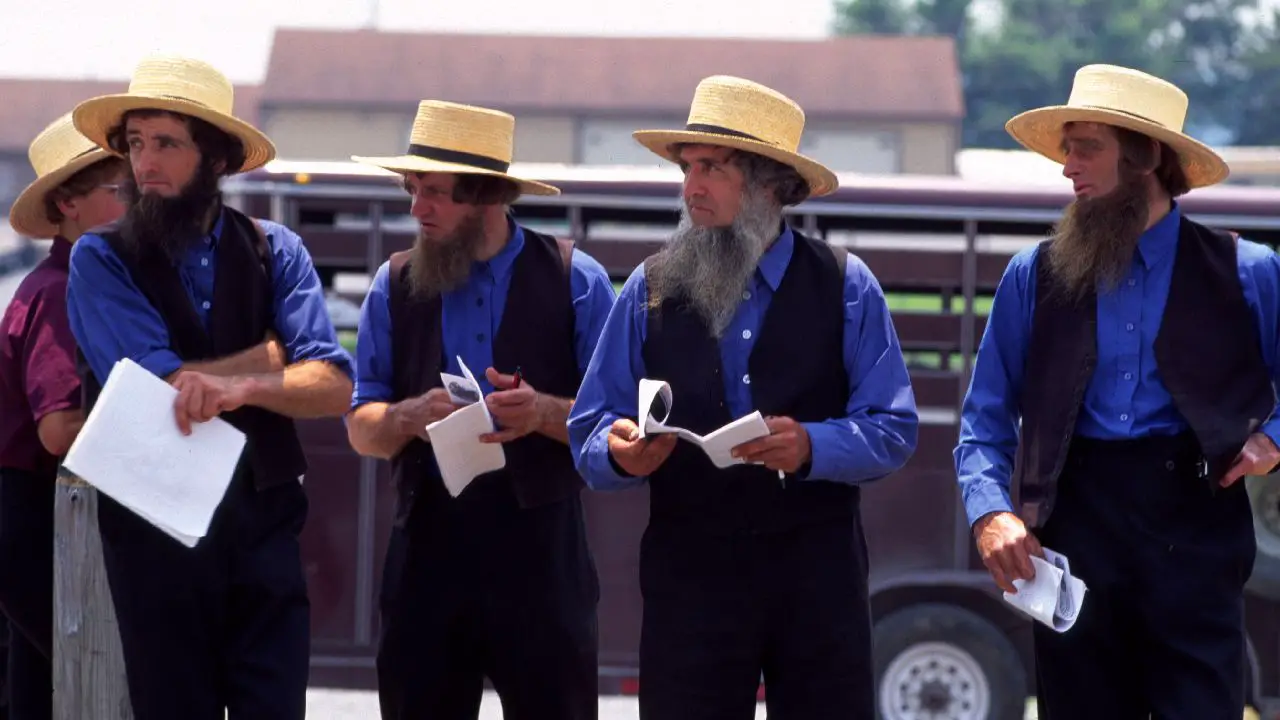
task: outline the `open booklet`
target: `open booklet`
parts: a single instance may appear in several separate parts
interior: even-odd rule
[[[1017,593],[1004,593],[1005,601],[1035,620],[1060,633],[1066,632],[1075,624],[1084,601],[1087,588],[1082,580],[1071,575],[1069,563],[1066,557],[1043,547],[1045,558],[1030,556],[1035,570],[1035,578],[1030,581],[1019,579],[1013,581]]]
[[[738,445],[769,435],[770,431],[759,411],[755,411],[705,435],[699,435],[687,429],[665,425],[665,420],[669,417],[673,403],[672,392],[668,383],[645,378],[640,380],[638,409],[643,420],[639,424],[639,433],[641,438],[652,435],[673,433],[701,448],[716,467],[725,468],[746,462],[741,459],[732,457],[731,450]],[[655,401],[660,399],[666,411],[660,420],[653,415]]]
[[[182,436],[174,417],[174,403],[179,391],[163,380],[127,358],[115,363],[94,406],[63,461],[65,468],[187,547],[194,547],[207,533],[214,514],[225,495],[246,442],[244,433],[219,417],[192,425],[191,435]]]
[[[441,373],[442,382],[452,401],[467,406],[455,411],[445,418],[425,426],[444,483],[451,496],[456,497],[479,475],[505,468],[505,454],[501,443],[482,443],[479,436],[495,431],[495,426],[479,385],[474,376],[459,356],[458,362],[465,376]]]

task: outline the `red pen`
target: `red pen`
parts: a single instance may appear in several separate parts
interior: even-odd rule
[[[522,379],[521,368],[518,366],[515,371],[512,389],[516,389],[520,387]]]

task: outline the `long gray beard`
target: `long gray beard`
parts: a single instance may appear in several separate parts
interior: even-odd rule
[[[692,221],[687,206],[682,206],[680,222],[673,236],[660,253],[647,278],[651,307],[656,308],[666,299],[683,300],[700,318],[715,338],[719,339],[731,321],[762,255],[779,233],[783,211],[766,190],[744,193],[740,209],[733,223],[726,227],[697,226]]]

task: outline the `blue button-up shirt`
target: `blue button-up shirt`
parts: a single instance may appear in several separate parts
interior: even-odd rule
[[[1181,220],[1180,208],[1175,204],[1169,213],[1141,235],[1130,272],[1113,291],[1100,293],[1097,303],[1097,364],[1086,391],[1075,430],[1081,436],[1105,440],[1176,434],[1188,428],[1159,377],[1154,350],[1172,277]],[[1009,264],[999,284],[977,356],[971,383],[962,410],[959,442],[954,454],[960,488],[970,524],[991,511],[1012,511],[1009,494],[1011,472],[1019,434],[1019,406],[1035,301],[1037,245],[1019,252]],[[1276,378],[1280,315],[1280,256],[1264,245],[1241,239],[1237,244],[1238,268],[1244,296],[1259,331],[1263,360]],[[1280,418],[1273,415],[1260,430],[1280,443]]]
[[[901,468],[913,453],[917,442],[918,418],[907,370],[882,291],[868,267],[852,255],[848,260],[844,289],[843,361],[851,388],[844,417],[803,424],[810,437],[812,457],[807,478],[852,484],[879,478]],[[609,318],[568,420],[570,443],[580,473],[594,490],[620,489],[640,484],[645,478],[619,476],[609,461],[607,439],[613,422],[622,417],[637,419],[638,383],[647,374],[641,352],[646,336],[648,294],[642,264],[629,277]],[[766,312],[790,262],[796,240],[788,226],[762,257],[739,306],[719,342],[726,404],[735,418],[754,411],[747,363]]]
[[[446,363],[444,370],[455,375],[462,374],[456,358],[461,356],[486,394],[493,389],[483,371],[493,365],[492,341],[501,324],[510,286],[514,261],[523,249],[525,241],[523,229],[509,220],[512,233],[509,242],[489,261],[473,263],[472,272],[464,284],[442,295],[442,337]],[[357,336],[356,375],[351,409],[370,402],[391,402],[397,400],[393,394],[392,338],[389,305],[389,262],[384,262],[376,273],[370,290],[364,301]],[[574,314],[574,344],[580,372],[585,371],[616,294],[604,267],[588,255],[575,249],[572,255],[570,285]]]
[[[167,326],[159,312],[135,284],[123,262],[100,235],[85,234],[74,244],[70,260],[68,295],[68,313],[75,338],[99,382],[104,383],[115,363],[126,356],[159,377],[166,377],[181,368],[182,361],[172,349]],[[330,362],[351,376],[351,358],[337,340],[318,275],[298,234],[275,222],[260,221],[271,245],[274,319],[272,325],[285,347],[289,363],[311,360]],[[217,244],[222,232],[224,217],[220,215],[212,231],[186,252],[177,265],[178,275],[207,331],[213,299]]]

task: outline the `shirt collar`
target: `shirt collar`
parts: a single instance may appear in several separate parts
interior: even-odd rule
[[[1179,205],[1174,201],[1169,212],[1141,235],[1138,244],[1138,253],[1144,265],[1149,269],[1154,267],[1170,257],[1176,245],[1180,230],[1181,215]]]
[[[60,235],[56,235],[53,240],[49,253],[49,257],[55,266],[64,269],[69,269],[69,258],[73,244],[67,239]]]
[[[757,268],[760,275],[775,293],[781,282],[793,253],[794,245],[794,237],[792,229],[784,221],[782,230],[777,238],[764,253],[759,262]]]
[[[523,249],[525,240],[523,230],[509,214],[507,220],[510,237],[508,241],[498,253],[487,261],[482,263],[475,263],[480,268],[487,268],[495,279],[505,277],[512,269],[515,259]]]

